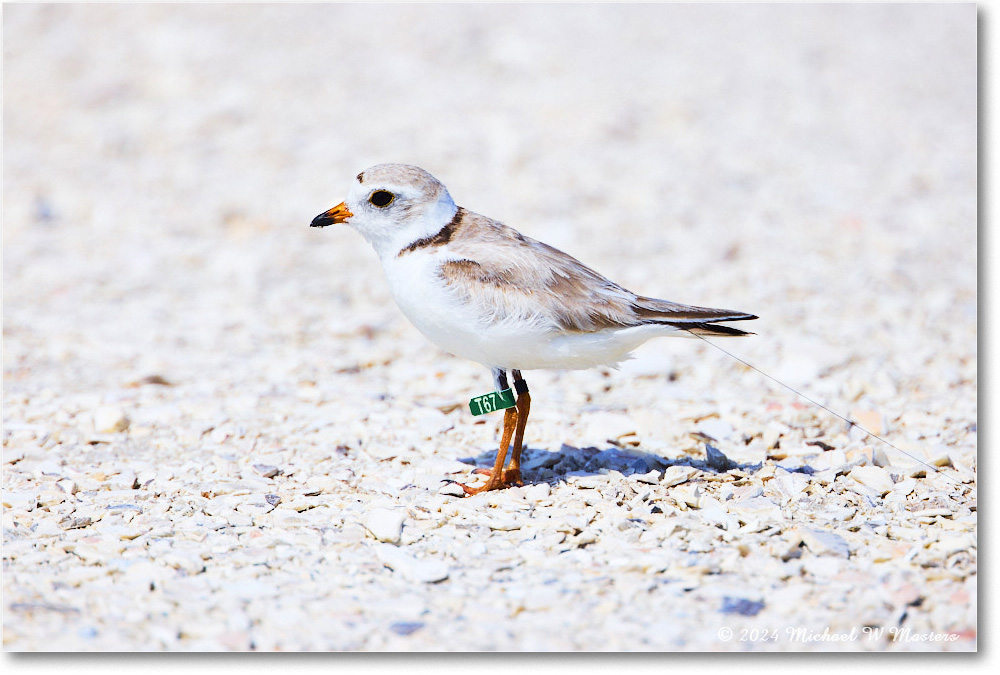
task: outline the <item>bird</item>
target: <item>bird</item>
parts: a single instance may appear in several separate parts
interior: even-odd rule
[[[482,364],[491,370],[496,392],[509,390],[508,370],[512,376],[516,398],[513,406],[505,409],[501,439],[492,469],[476,469],[489,477],[477,488],[459,482],[466,496],[522,484],[521,457],[531,398],[522,371],[541,369],[583,369],[600,366],[616,366],[650,338],[673,335],[745,336],[753,334],[721,323],[757,319],[755,315],[740,311],[686,305],[633,293],[560,250],[524,235],[504,223],[456,205],[444,184],[426,170],[409,164],[383,163],[358,172],[348,191],[346,200],[313,218],[311,228],[344,223],[359,232],[376,250],[395,303],[410,322],[434,344],[452,354]],[[509,464],[505,460],[513,440]]]

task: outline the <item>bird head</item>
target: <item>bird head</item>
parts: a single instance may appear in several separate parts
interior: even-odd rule
[[[359,173],[350,187],[346,201],[317,216],[310,225],[314,227],[323,227],[333,224],[345,223],[361,233],[373,246],[380,256],[393,255],[409,244],[421,238],[435,234],[454,217],[457,208],[444,185],[425,170],[415,166],[400,164],[379,164]]]

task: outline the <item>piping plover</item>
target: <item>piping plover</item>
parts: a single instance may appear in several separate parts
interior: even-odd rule
[[[525,236],[503,223],[456,206],[445,186],[424,169],[404,164],[378,164],[356,175],[346,201],[317,216],[310,225],[317,228],[345,222],[363,235],[379,256],[394,299],[404,314],[424,335],[444,350],[490,367],[498,393],[508,388],[507,371],[511,371],[517,396],[515,407],[506,409],[501,444],[486,484],[477,488],[461,485],[468,495],[521,483],[520,456],[531,400],[521,371],[535,369],[577,369],[617,364],[648,339],[659,336],[692,334],[734,336],[749,334],[718,322],[756,319],[754,315],[738,311],[691,306],[637,295],[614,283],[562,251]],[[504,465],[512,437],[514,444],[509,466]]]

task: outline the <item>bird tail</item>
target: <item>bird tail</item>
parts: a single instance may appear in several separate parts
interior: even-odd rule
[[[687,331],[693,335],[712,336],[739,336],[752,335],[753,333],[724,325],[719,322],[751,320],[758,319],[756,315],[733,310],[710,308],[684,305],[654,298],[638,297],[634,307],[636,314],[642,323],[667,325]]]
[[[708,323],[687,324],[683,323],[671,323],[672,326],[687,331],[693,335],[702,336],[741,336],[754,335],[754,333],[735,328],[725,325],[719,325]],[[744,319],[753,319],[758,317],[752,316],[748,316]]]

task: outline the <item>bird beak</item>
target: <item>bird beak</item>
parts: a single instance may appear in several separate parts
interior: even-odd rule
[[[310,227],[324,227],[333,224],[345,223],[347,219],[354,215],[348,210],[346,203],[342,203],[315,217],[311,223]]]

